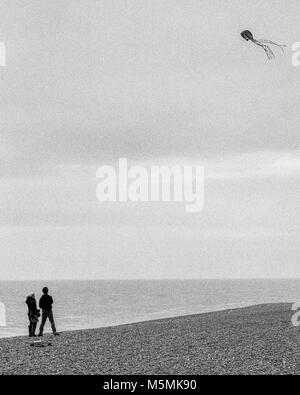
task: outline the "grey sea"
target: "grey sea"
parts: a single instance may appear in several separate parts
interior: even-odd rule
[[[291,302],[300,302],[300,280],[288,280],[218,280],[154,281],[83,281],[31,282],[27,281],[13,282],[0,281],[0,300],[2,308],[5,307],[6,320],[3,316],[4,312],[0,311],[0,337],[9,337],[27,334],[27,307],[25,303],[26,295],[35,292],[38,300],[41,294],[41,288],[47,284],[54,299],[54,313],[58,330],[62,331],[102,327],[149,320],[229,309],[264,303]],[[50,330],[48,322],[46,331]]]

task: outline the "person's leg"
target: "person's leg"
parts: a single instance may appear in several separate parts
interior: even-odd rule
[[[32,316],[29,312],[28,316],[29,320],[29,324],[28,328],[29,332],[29,337],[33,336],[32,335],[32,331],[33,325]]]
[[[32,326],[32,337],[36,337],[35,330],[36,332],[37,323],[33,323]]]
[[[47,311],[43,310],[42,315],[42,319],[41,324],[39,330],[39,335],[42,336],[43,334],[44,326],[46,322],[48,316]]]
[[[53,313],[52,311],[53,310],[49,311],[49,315],[48,315],[50,323],[51,323],[51,326],[53,334],[56,334],[57,333],[54,320]]]

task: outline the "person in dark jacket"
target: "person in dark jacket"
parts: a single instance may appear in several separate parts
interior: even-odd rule
[[[27,297],[26,301],[27,307],[28,305],[28,309],[29,327],[28,325],[29,333],[29,337],[36,337],[35,333],[38,321],[38,319],[40,315],[40,310],[37,309],[37,305],[35,297],[35,294],[32,294]]]
[[[56,330],[53,314],[52,309],[53,300],[51,296],[47,294],[49,292],[47,287],[44,287],[42,291],[43,293],[42,297],[40,298],[39,305],[40,309],[42,309],[42,320],[39,331],[39,336],[43,336],[43,335],[44,326],[48,317],[49,320],[51,325],[52,331],[55,336],[59,335]]]

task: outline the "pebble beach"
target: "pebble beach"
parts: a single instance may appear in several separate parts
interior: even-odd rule
[[[98,374],[121,375],[157,374],[170,375],[206,375],[239,374],[243,375],[260,374],[300,374],[300,329],[292,325],[291,320],[294,313],[290,304],[269,304],[239,309],[166,319],[112,327],[61,333],[56,339],[50,333],[44,336],[41,343],[32,343],[40,339],[21,337],[0,339],[0,374],[5,375],[94,375]]]

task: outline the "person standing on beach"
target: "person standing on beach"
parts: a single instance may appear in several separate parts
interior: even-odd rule
[[[29,325],[28,327],[29,331],[29,337],[36,337],[35,333],[38,321],[38,319],[40,316],[40,312],[37,308],[37,304],[36,302],[35,295],[34,293],[27,296],[26,303],[28,307],[28,311]]]
[[[44,287],[42,291],[43,293],[42,297],[41,297],[39,302],[39,306],[42,310],[42,320],[39,331],[39,337],[43,336],[43,335],[44,326],[48,317],[49,320],[51,325],[52,331],[55,336],[59,335],[56,330],[53,314],[52,308],[53,302],[53,298],[49,295],[48,294],[49,291],[47,287]]]

